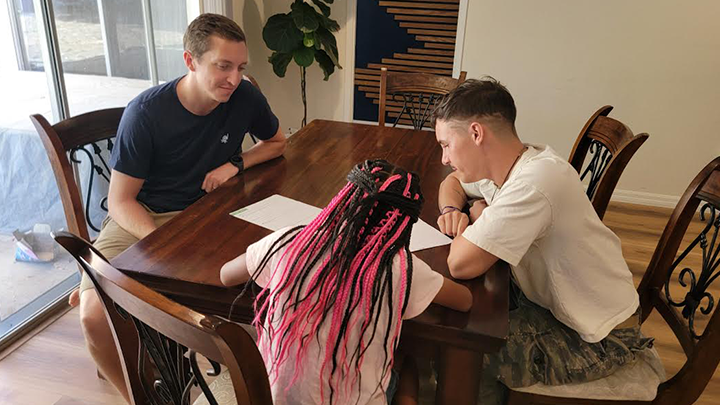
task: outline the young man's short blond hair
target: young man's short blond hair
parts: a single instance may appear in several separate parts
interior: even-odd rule
[[[200,58],[209,48],[210,36],[215,35],[222,38],[238,42],[245,42],[246,38],[244,33],[237,23],[227,17],[221,15],[209,13],[205,13],[200,15],[191,22],[184,35],[183,40],[184,50],[188,51],[194,58]]]

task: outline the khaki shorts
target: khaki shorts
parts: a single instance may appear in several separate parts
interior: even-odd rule
[[[132,245],[140,240],[121,227],[108,215],[105,219],[102,224],[100,233],[93,246],[109,260],[111,260]],[[182,211],[175,211],[163,213],[156,213],[145,207],[157,227],[160,227]],[[79,288],[81,293],[86,290],[94,287],[91,281],[83,271],[82,279]]]

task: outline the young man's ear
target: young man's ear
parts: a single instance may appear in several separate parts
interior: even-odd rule
[[[193,62],[193,58],[192,54],[188,51],[186,49],[183,53],[183,58],[186,66],[189,70],[193,72],[195,71],[195,67]]]
[[[485,133],[486,129],[485,126],[478,122],[472,121],[469,128],[471,139],[478,147],[484,140]]]

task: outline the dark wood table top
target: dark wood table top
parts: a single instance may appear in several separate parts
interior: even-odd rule
[[[322,208],[347,182],[346,175],[355,164],[369,158],[381,158],[420,175],[425,202],[420,218],[436,227],[438,186],[451,170],[441,165],[441,151],[432,132],[315,120],[290,138],[284,157],[254,167],[205,196],[160,228],[112,260],[112,264],[168,296],[196,309],[227,316],[229,305],[240,290],[222,286],[218,275],[222,265],[245,251],[248,246],[267,235],[270,231],[233,217],[229,213],[277,193]],[[509,270],[506,263],[499,262],[484,276],[466,283],[473,292],[474,302],[472,310],[467,314],[432,305],[419,317],[405,322],[402,335],[474,351],[491,352],[502,348],[508,329],[508,304]],[[450,246],[444,246],[414,253],[441,274],[449,275],[446,260]],[[249,299],[236,304],[247,320],[251,311]]]

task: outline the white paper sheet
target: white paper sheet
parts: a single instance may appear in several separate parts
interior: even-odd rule
[[[271,230],[276,231],[285,227],[290,227],[300,225],[306,225],[320,213],[321,209],[277,194],[263,200],[230,213],[232,216]],[[449,244],[451,239],[420,219],[414,226],[410,243],[410,248],[412,252]]]

